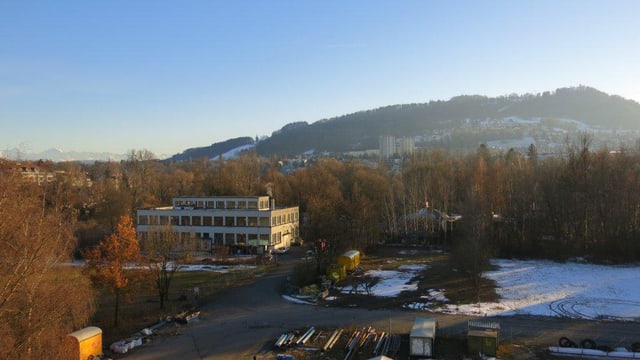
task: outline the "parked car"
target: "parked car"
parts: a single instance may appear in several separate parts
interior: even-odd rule
[[[276,254],[285,254],[289,251],[289,247],[282,247],[284,248],[279,248],[275,250]]]

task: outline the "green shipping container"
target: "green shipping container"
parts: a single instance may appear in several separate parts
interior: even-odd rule
[[[344,265],[342,264],[333,264],[328,266],[327,271],[327,276],[331,278],[334,282],[337,282],[346,277],[346,269]]]
[[[498,332],[494,330],[468,330],[468,351],[470,355],[481,354],[495,357],[497,355],[498,343]]]

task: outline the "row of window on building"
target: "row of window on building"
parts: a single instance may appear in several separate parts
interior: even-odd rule
[[[281,244],[285,236],[292,235],[294,239],[299,236],[297,227],[294,227],[291,234],[279,232],[275,232],[271,234],[241,233],[228,233],[218,232],[214,233],[200,232],[190,233],[192,232],[179,232],[177,234],[183,247],[186,243],[191,243],[195,246],[195,250],[211,250],[211,247],[218,245],[247,245],[251,243],[264,242],[274,246]],[[140,241],[145,241],[149,239],[161,239],[167,234],[162,232],[139,232]]]
[[[258,217],[252,216],[202,216],[184,215],[180,216],[174,215],[138,215],[138,225],[161,225],[184,226],[190,226],[245,227],[261,227],[276,226],[290,223],[298,221],[298,212],[291,212],[286,214],[272,216],[271,219],[267,216],[262,216]]]
[[[174,199],[173,207],[188,207],[214,209],[246,209],[250,210],[267,209],[269,208],[269,202],[268,197],[259,197],[258,200],[212,200],[181,198]]]

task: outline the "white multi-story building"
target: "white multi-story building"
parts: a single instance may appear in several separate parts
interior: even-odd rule
[[[218,196],[214,197],[174,197],[172,206],[137,210],[137,231],[140,242],[152,236],[159,236],[168,229],[178,234],[183,241],[192,240],[197,251],[212,251],[218,246],[225,246],[230,250],[244,249],[261,253],[269,250],[289,247],[295,241],[299,241],[299,207],[275,208],[275,201],[268,196]]]
[[[399,139],[398,150],[397,152],[401,155],[410,155],[414,153],[415,147],[415,139],[412,137],[404,137]]]
[[[380,150],[380,156],[384,159],[388,159],[396,155],[404,156],[413,154],[415,149],[415,139],[412,137],[405,137],[397,138],[393,136],[382,136],[379,138]]]
[[[394,136],[382,136],[379,138],[380,150],[380,154],[382,158],[386,159],[390,158],[395,155],[396,151],[396,140]]]

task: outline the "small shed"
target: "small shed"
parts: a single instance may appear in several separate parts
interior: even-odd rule
[[[346,270],[350,271],[359,266],[360,262],[360,252],[357,250],[350,250],[340,255],[337,260],[338,264],[344,265]]]
[[[67,355],[69,360],[85,360],[102,354],[102,330],[98,327],[90,326],[68,334],[64,339],[66,348],[65,355]]]
[[[429,318],[417,317],[415,321],[409,336],[409,356],[430,357],[433,355],[433,347],[435,339],[437,326],[437,322],[435,318]]]
[[[496,357],[499,344],[499,339],[500,323],[472,320],[468,322],[468,350],[469,354],[481,354]]]

